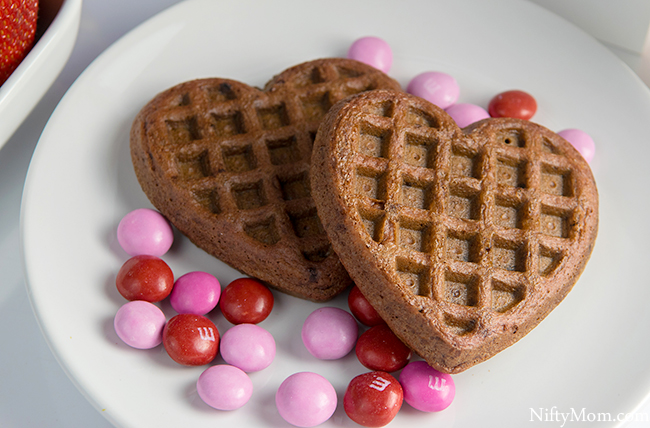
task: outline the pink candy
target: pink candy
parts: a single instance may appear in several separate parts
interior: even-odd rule
[[[180,314],[187,313],[199,315],[205,315],[216,307],[220,297],[221,289],[219,281],[212,275],[205,272],[196,271],[185,274],[177,279],[170,295],[170,302],[173,308]]]
[[[253,387],[251,379],[239,368],[228,365],[216,365],[208,368],[201,374],[196,384],[198,394],[205,403],[214,408],[220,410],[235,410],[247,403],[252,395]]]
[[[347,54],[347,57],[364,63],[374,67],[387,74],[392,65],[393,58],[391,49],[387,42],[377,37],[364,37],[355,41],[350,47]]]
[[[337,407],[337,397],[335,389],[327,379],[315,373],[309,372],[298,372],[286,378],[280,386],[276,394],[276,406],[283,419],[289,423],[299,427],[311,427],[321,424],[331,417]]]
[[[454,399],[455,393],[455,385],[451,376],[447,374],[439,372],[431,367],[424,361],[416,361],[408,364],[402,371],[399,377],[399,381],[403,387],[404,400],[410,405],[416,409],[425,412],[436,412],[441,411],[448,407]]]
[[[116,333],[121,340],[128,345],[134,348],[141,349],[150,349],[159,345],[162,341],[162,334],[166,319],[162,311],[155,305],[149,302],[143,301],[132,301],[123,305],[117,312],[114,318],[114,326]]]
[[[439,72],[426,72],[418,75],[411,80],[407,88],[407,92],[424,99],[441,108],[446,109],[455,103],[459,97],[460,89],[455,79],[451,76],[445,73]]]
[[[272,335],[265,329],[254,324],[240,324],[231,328],[224,333],[221,339],[220,350],[222,358],[228,363],[246,372],[253,372],[261,370],[269,366],[275,357],[276,349],[275,341]]]
[[[117,229],[117,239],[123,249],[131,256],[142,255],[151,255],[159,257],[165,254],[170,248],[173,242],[173,233],[171,225],[161,214],[154,210],[143,208],[137,209],[127,214],[120,222]]]
[[[565,130],[558,132],[558,134],[572,144],[588,163],[592,162],[595,152],[595,145],[593,139],[586,133],[577,129],[565,129]]]
[[[452,118],[456,122],[459,127],[463,128],[480,120],[485,119],[490,117],[487,111],[478,105],[465,103],[457,103],[459,104],[454,104],[447,108],[446,111]]]
[[[358,324],[351,314],[341,309],[333,307],[323,307],[312,312],[304,322],[301,334],[303,342],[309,352],[317,358],[328,360],[341,358],[346,355],[354,348],[358,334]]]

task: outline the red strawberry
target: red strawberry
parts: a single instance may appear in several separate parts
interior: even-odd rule
[[[38,0],[0,0],[0,85],[2,85],[9,76],[25,57],[31,48],[34,41],[36,29],[38,10]]]

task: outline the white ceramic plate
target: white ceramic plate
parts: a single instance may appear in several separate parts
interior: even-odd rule
[[[8,79],[0,87],[0,149],[4,145],[42,97],[62,70],[72,51],[77,36],[81,11],[82,0],[40,0],[39,5],[39,19],[37,32],[45,31],[32,49]]]
[[[600,192],[600,233],[593,257],[578,284],[561,305],[527,337],[490,360],[454,377],[458,393],[452,406],[439,414],[423,414],[405,405],[392,426],[427,427],[477,427],[489,422],[502,427],[520,427],[549,412],[610,413],[614,419],[635,407],[650,389],[650,347],[646,338],[650,323],[646,269],[649,243],[647,184],[647,119],[650,115],[650,94],[641,81],[604,47],[562,20],[525,1],[426,1],[390,2],[340,0],[325,2],[204,1],[183,2],[140,26],[102,54],[78,79],[58,106],[41,137],[27,176],[22,215],[24,254],[29,291],[43,332],[62,366],[87,397],[113,424],[126,427],[225,426],[287,426],[275,409],[274,394],[281,381],[294,372],[308,370],[322,374],[333,383],[341,399],[350,378],[365,371],[353,354],[339,361],[317,361],[303,348],[299,333],[303,319],[319,305],[277,294],[275,310],[262,325],[275,335],[279,355],[270,367],[252,375],[255,391],[251,402],[235,412],[218,412],[200,402],[194,385],[203,368],[185,368],[172,362],[161,347],[147,351],[134,350],[121,343],[111,327],[114,314],[124,301],[113,286],[116,273],[128,256],[116,244],[115,229],[122,216],[135,208],[150,206],[132,171],[128,145],[129,126],[138,110],[158,92],[188,79],[213,76],[233,78],[260,87],[273,75],[294,64],[321,57],[344,55],[353,39],[374,34],[388,40],[395,54],[392,75],[404,85],[419,72],[437,70],[455,75],[461,87],[461,101],[485,105],[494,94],[507,89],[523,89],[535,95],[540,106],[535,120],[556,131],[574,126],[590,133],[597,143],[597,157],[593,165]],[[181,236],[166,258],[177,276],[192,270],[205,270],[216,275],[224,285],[240,275],[197,249]],[[340,405],[326,426],[353,426]],[[222,332],[230,326],[217,312],[211,316]],[[331,303],[345,308],[344,297]],[[162,305],[168,316],[174,315],[168,304]]]

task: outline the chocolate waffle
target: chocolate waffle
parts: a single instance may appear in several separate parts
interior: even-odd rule
[[[311,194],[309,175],[312,144],[322,117],[334,103],[352,94],[379,88],[400,89],[399,84],[380,71],[356,61],[344,59],[321,59],[295,66],[276,76],[261,90],[233,80],[215,78],[196,80],[182,83],[158,95],[138,113],[131,130],[131,155],[137,178],[153,205],[196,245],[235,268],[289,294],[316,301],[330,299],[350,284],[350,279],[331,246],[319,220]]]
[[[540,125],[517,119],[486,119],[461,130],[444,111],[420,98],[394,91],[370,91],[333,106],[321,125],[314,146],[311,175],[314,199],[324,227],[338,255],[358,287],[394,331],[410,347],[437,370],[456,374],[496,354],[528,333],[567,295],[586,265],[597,235],[598,194],[589,165],[567,141]]]

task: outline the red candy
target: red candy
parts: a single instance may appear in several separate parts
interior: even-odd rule
[[[367,326],[373,326],[381,324],[385,322],[371,305],[356,285],[352,287],[348,296],[348,305],[351,312],[356,317],[358,321]]]
[[[344,395],[343,402],[346,414],[357,424],[367,427],[383,427],[393,420],[403,403],[403,389],[397,380],[387,372],[377,371],[360,375],[352,379]]]
[[[391,372],[396,371],[404,367],[408,362],[411,356],[411,350],[391,331],[387,325],[383,324],[372,327],[361,335],[358,340],[356,346],[356,354],[361,364],[372,370]]]
[[[523,119],[528,120],[533,117],[537,109],[537,104],[534,98],[528,93],[518,90],[510,90],[497,95],[489,102],[488,111],[491,117],[506,117]]]
[[[274,300],[272,293],[268,288],[258,281],[250,278],[240,278],[233,281],[223,290],[219,305],[224,316],[230,323],[237,324],[247,323],[256,324],[267,318],[273,308]]]
[[[163,330],[163,344],[169,356],[175,361],[180,364],[190,366],[201,366],[209,363],[216,357],[218,350],[220,337],[217,329],[213,322],[204,316],[191,314],[179,314],[168,321]]]
[[[138,255],[126,261],[118,272],[116,279],[116,285],[119,292],[123,297],[130,301],[141,300],[147,301],[152,303],[162,301],[170,294],[174,284],[174,279],[172,271],[166,263],[158,257],[146,255]]]

